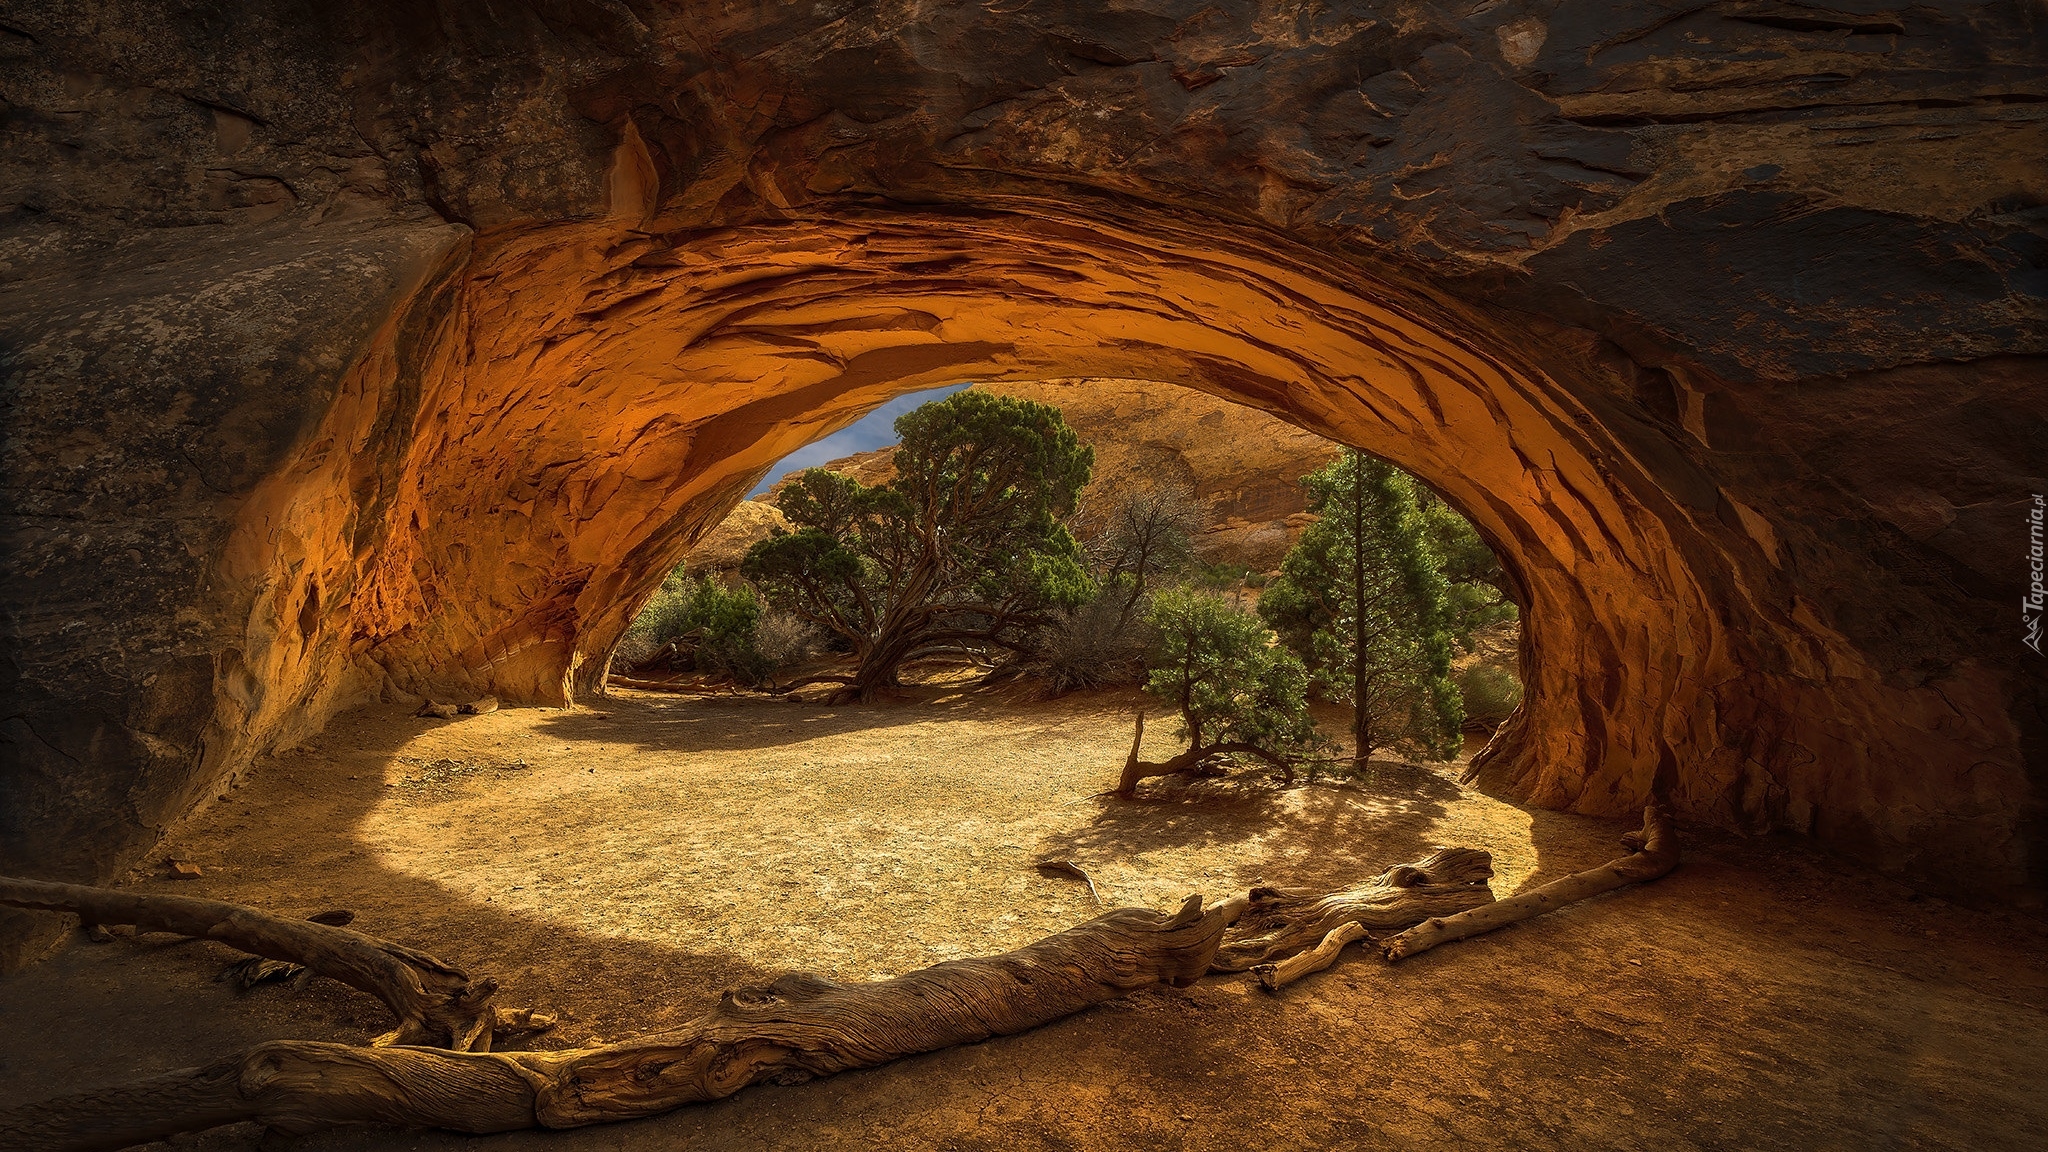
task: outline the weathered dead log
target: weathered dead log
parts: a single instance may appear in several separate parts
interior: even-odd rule
[[[1382,952],[1388,961],[1397,961],[1450,941],[1462,939],[1527,919],[1618,888],[1659,878],[1674,869],[1679,860],[1679,848],[1667,808],[1659,801],[1646,807],[1641,830],[1624,834],[1621,840],[1630,854],[1595,868],[1575,873],[1511,897],[1453,915],[1433,918],[1381,942]]]
[[[1367,936],[1366,929],[1355,920],[1345,922],[1329,932],[1315,947],[1278,962],[1253,965],[1251,971],[1265,990],[1274,992],[1302,977],[1326,969],[1334,963],[1345,946]]]
[[[1311,947],[1345,923],[1356,923],[1372,935],[1396,932],[1435,917],[1446,916],[1489,903],[1494,897],[1487,883],[1492,874],[1490,853],[1473,848],[1442,849],[1418,862],[1394,866],[1360,888],[1326,894],[1300,889],[1257,888],[1250,891],[1250,907],[1226,936],[1211,969],[1220,972],[1236,972],[1279,961]]]
[[[444,1048],[459,1052],[488,1051],[496,1030],[538,1030],[552,1025],[552,1017],[529,1010],[495,1008],[491,1002],[499,986],[489,976],[474,980],[462,970],[424,952],[335,925],[280,917],[236,904],[198,898],[138,893],[22,879],[0,877],[0,905],[77,914],[88,924],[121,925],[213,940],[259,957],[296,964],[375,996],[387,1005],[398,1019],[398,1028],[372,1041],[375,1046],[410,1045]]]
[[[260,983],[276,981],[290,981],[294,988],[299,988],[316,973],[300,964],[257,956],[249,956],[229,964],[216,976],[216,980],[234,984],[241,991],[247,991]],[[344,928],[354,920],[354,911],[338,909],[325,911],[305,917],[310,922]],[[104,932],[103,926],[93,925],[94,929]]]
[[[683,694],[696,694],[714,690],[731,682],[701,677],[691,679],[657,680],[636,678],[617,674],[607,676],[606,685],[635,689]]]
[[[371,1048],[307,1042],[274,1042],[213,1065],[0,1112],[0,1146],[34,1152],[117,1148],[182,1132],[253,1119],[291,1133],[342,1122],[371,1121],[484,1133],[531,1127],[565,1128],[650,1115],[727,1096],[757,1081],[789,1083],[1028,1029],[1157,983],[1192,984],[1207,970],[1231,916],[1243,908],[1242,899],[1206,909],[1192,896],[1176,914],[1123,908],[1001,956],[951,961],[887,981],[844,986],[797,974],[756,989],[728,992],[715,1010],[671,1031],[601,1047],[555,1052],[463,1053],[399,1047]]]

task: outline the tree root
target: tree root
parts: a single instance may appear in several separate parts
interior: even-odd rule
[[[252,955],[304,967],[379,998],[398,1019],[398,1028],[372,1041],[373,1046],[428,1046],[460,1052],[489,1051],[494,1032],[507,1029],[538,1030],[552,1025],[554,1018],[527,1009],[498,1009],[491,1004],[499,985],[489,977],[472,980],[464,971],[423,952],[332,924],[280,917],[231,903],[189,897],[142,894],[0,876],[0,905],[78,914],[87,924],[120,925],[214,940]]]
[[[1645,809],[1642,830],[1624,834],[1621,840],[1630,853],[1603,865],[1567,876],[1509,898],[1449,916],[1434,917],[1380,943],[1387,961],[1398,961],[1447,942],[1487,932],[1620,887],[1656,879],[1670,872],[1679,863],[1679,845],[1670,824],[1670,813],[1661,801],[1654,801]]]
[[[719,1099],[759,1081],[791,1083],[955,1045],[1023,1031],[1162,981],[1184,987],[1203,976],[1241,899],[1205,909],[1198,895],[1173,914],[1125,908],[1000,956],[950,961],[891,980],[847,986],[795,974],[763,987],[726,993],[717,1009],[676,1029],[603,1047],[553,1052],[463,1053],[404,1047],[369,1048],[310,1042],[273,1042],[210,1066],[0,1112],[0,1147],[30,1150],[105,1150],[251,1119],[293,1134],[333,1123],[368,1121],[485,1133],[533,1127],[564,1128],[651,1115],[687,1104]]]
[[[1357,923],[1370,934],[1385,934],[1490,903],[1494,896],[1487,884],[1492,874],[1490,853],[1474,849],[1443,849],[1418,862],[1394,866],[1359,888],[1324,895],[1298,889],[1255,888],[1249,893],[1249,911],[1227,935],[1211,968],[1216,972],[1236,972],[1279,961],[1312,946],[1346,923]]]

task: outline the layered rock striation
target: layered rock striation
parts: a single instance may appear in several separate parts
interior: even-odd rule
[[[257,755],[386,687],[559,704],[587,691],[640,601],[774,460],[903,391],[966,380],[1169,379],[1396,460],[1460,504],[1515,572],[1526,620],[1525,704],[1487,752],[1495,781],[1538,804],[1620,816],[1659,789],[1691,820],[1802,832],[1925,884],[1986,894],[2038,887],[2047,868],[2045,665],[2021,643],[2029,506],[2048,486],[2048,72],[2035,10],[2014,4],[1362,2],[1280,8],[1236,2],[740,5],[664,0],[325,7],[259,0],[191,8],[20,0],[1,18],[0,253],[6,620],[0,871],[103,880]]]

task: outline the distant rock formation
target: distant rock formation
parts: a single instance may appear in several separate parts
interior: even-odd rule
[[[767,538],[777,530],[788,531],[789,523],[772,501],[772,492],[758,498],[742,501],[686,555],[684,562],[685,572],[691,575],[735,575],[748,550],[757,542]]]

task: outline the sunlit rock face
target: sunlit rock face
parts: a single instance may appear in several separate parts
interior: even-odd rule
[[[9,84],[0,132],[9,663],[0,868],[104,879],[257,755],[384,688],[557,704],[587,692],[640,600],[773,460],[900,392],[959,381],[1091,376],[1175,380],[1392,458],[1457,500],[1515,569],[1527,618],[1527,702],[1489,752],[1494,780],[1536,803],[1618,816],[1661,787],[1694,821],[1799,831],[1928,884],[1992,894],[2039,881],[2047,855],[2040,776],[2048,762],[2042,662],[2020,644],[2027,505],[2048,471],[2043,251],[2048,82],[2033,10],[2023,5],[1499,4],[687,4],[216,5],[175,13],[128,0],[85,6],[20,0],[0,28]]]

